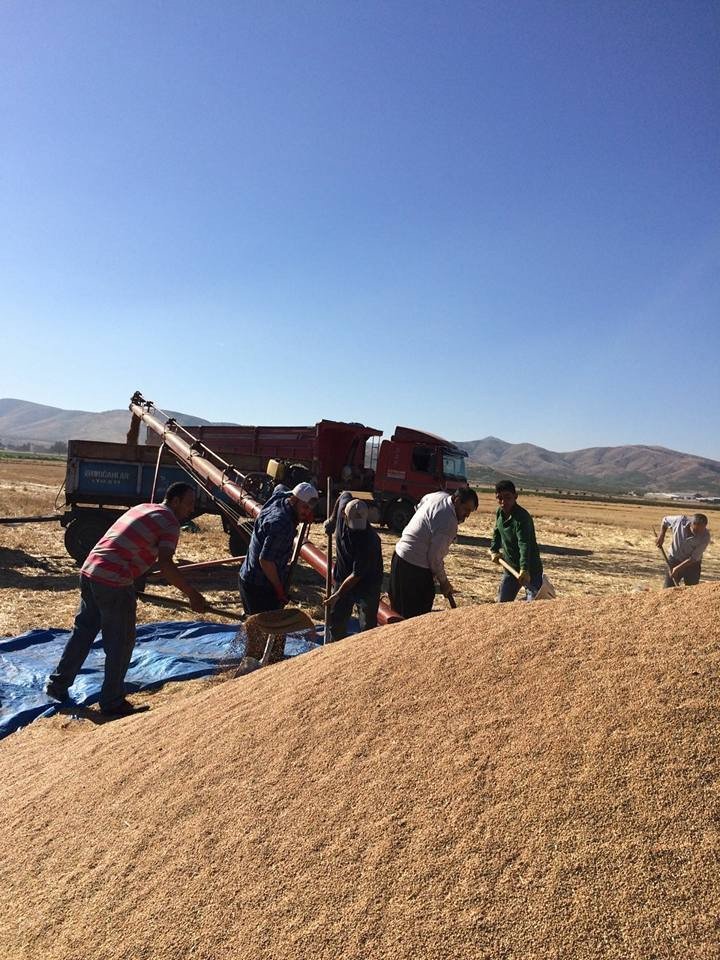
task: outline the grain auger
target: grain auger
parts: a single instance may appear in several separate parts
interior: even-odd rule
[[[264,501],[270,493],[267,476],[257,473],[243,474],[194,437],[191,433],[137,392],[132,397],[129,408],[133,415],[130,433],[137,433],[141,421],[160,438],[156,475],[159,468],[161,454],[164,449],[170,453],[189,475],[212,499],[233,524],[239,526],[245,517],[253,519],[260,513]],[[307,541],[300,545],[298,555],[322,577],[327,578],[328,562],[326,553]],[[388,604],[381,603],[378,613],[378,623],[385,624],[402,619]]]

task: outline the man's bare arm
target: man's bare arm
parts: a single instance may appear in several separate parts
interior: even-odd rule
[[[191,608],[196,612],[204,612],[207,608],[207,603],[203,595],[189,584],[174,561],[172,551],[161,549],[158,558],[158,566],[166,580],[186,595],[189,599]]]

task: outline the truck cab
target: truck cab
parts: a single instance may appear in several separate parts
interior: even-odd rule
[[[383,522],[399,534],[410,519],[419,500],[428,493],[441,490],[453,491],[468,484],[464,461],[468,454],[446,439],[410,428],[397,426],[390,440],[383,440],[380,445],[375,478],[375,495],[380,503]]]

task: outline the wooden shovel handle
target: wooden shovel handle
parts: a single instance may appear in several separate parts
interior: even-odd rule
[[[672,567],[670,564],[667,554],[663,546],[656,543],[656,545],[661,553],[664,559],[667,566],[670,577],[675,587],[680,587],[680,585],[673,576]],[[652,529],[654,534],[657,542],[658,535],[654,527]]]
[[[520,573],[516,570],[502,558],[499,558],[499,563],[502,567],[513,575],[516,579],[520,579]]]

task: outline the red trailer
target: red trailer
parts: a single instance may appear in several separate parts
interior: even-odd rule
[[[273,478],[290,486],[305,479],[310,480],[323,495],[329,478],[334,492],[350,489],[372,493],[379,507],[381,521],[399,533],[408,522],[419,500],[427,493],[443,489],[452,490],[467,485],[465,466],[466,452],[444,438],[405,427],[396,427],[391,439],[379,441],[382,431],[356,423],[322,420],[312,426],[187,426],[183,428],[201,443],[243,472],[269,473]],[[148,432],[148,444],[160,443],[158,436]]]
[[[324,491],[328,477],[336,484],[341,483],[344,467],[349,466],[354,476],[362,479],[366,443],[372,437],[380,437],[382,431],[360,424],[323,420],[312,426],[231,426],[227,425],[181,426],[205,447],[216,452],[242,472],[267,472],[269,463],[274,460],[282,469],[272,477],[287,483],[298,482],[302,479],[311,479],[320,491]],[[158,445],[161,439],[148,430],[147,444]]]
[[[327,481],[331,483],[331,500],[343,488],[371,494],[377,505],[379,520],[399,534],[410,519],[419,500],[427,493],[467,485],[464,451],[442,437],[405,427],[397,427],[390,439],[381,440],[381,430],[356,423],[322,420],[311,426],[255,426],[211,425],[182,427],[201,446],[246,475],[247,485],[262,501],[277,481],[290,486],[307,479],[314,483],[321,494],[321,508],[325,508]],[[169,483],[185,476],[174,457],[165,450],[157,461],[161,439],[156,431],[148,430],[146,445],[139,444],[139,418],[134,418],[125,444],[70,440],[65,487],[66,513],[57,517],[66,528],[65,544],[68,551],[79,563],[123,509],[146,501],[157,484],[160,495]],[[199,488],[198,511],[220,513],[234,555],[245,552],[253,521],[239,518],[235,521]]]

